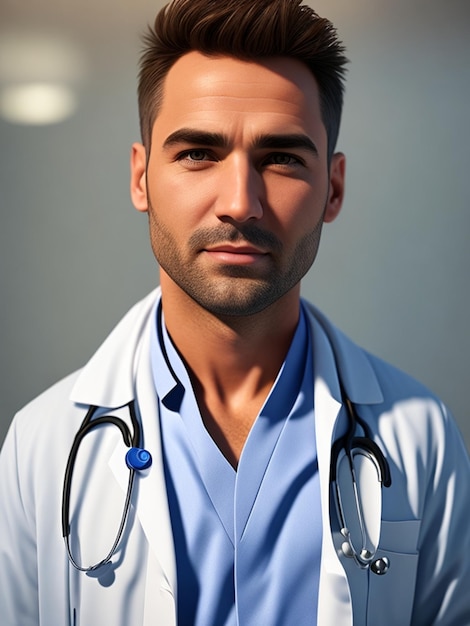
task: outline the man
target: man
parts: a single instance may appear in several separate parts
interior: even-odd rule
[[[132,146],[131,193],[135,208],[148,214],[152,247],[160,267],[160,288],[132,309],[84,368],[56,385],[17,414],[5,444],[0,464],[1,624],[12,625],[250,625],[353,624],[462,626],[470,623],[468,502],[470,494],[469,462],[457,429],[442,404],[418,383],[355,346],[300,296],[300,281],[315,260],[323,223],[336,219],[344,196],[345,157],[334,152],[342,105],[344,51],[331,24],[295,0],[175,0],[158,15],[140,66],[139,101],[143,143]]]

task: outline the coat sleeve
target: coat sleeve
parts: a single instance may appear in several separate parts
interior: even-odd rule
[[[0,456],[0,575],[0,621],[3,626],[31,626],[39,624],[38,582],[34,515],[30,514],[33,508],[28,492],[32,493],[31,486],[22,485],[21,474],[18,462],[18,452],[21,448],[21,443],[18,439],[17,422],[14,421],[5,440]]]
[[[444,421],[434,435],[433,453],[429,456],[434,460],[427,467],[427,487],[424,500],[421,531],[419,542],[419,561],[412,624],[418,626],[432,624],[436,626],[462,626],[470,623],[470,595],[469,591],[470,569],[470,465],[468,455],[457,427],[443,406]]]

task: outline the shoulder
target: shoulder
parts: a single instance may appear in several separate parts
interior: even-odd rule
[[[457,429],[448,409],[437,395],[425,385],[399,368],[389,363],[359,346],[334,325],[324,314],[309,303],[303,302],[312,324],[318,323],[327,337],[335,356],[338,374],[346,388],[346,393],[354,404],[361,407],[361,411],[370,417],[373,427],[389,433],[392,437],[400,433],[411,441],[424,441],[431,437],[437,442],[442,441],[444,432],[447,428]],[[375,397],[367,397],[363,390],[372,388],[376,390]]]
[[[78,369],[52,385],[20,409],[14,418],[27,421],[39,413],[50,412],[51,407],[55,407],[59,404],[63,404],[63,402],[68,400],[72,389],[82,370]]]
[[[38,450],[45,451],[50,450],[52,455],[52,448],[65,438],[71,441],[80,419],[83,419],[83,407],[79,407],[70,400],[71,391],[82,370],[78,370],[54,384],[22,408],[14,417],[7,435],[2,453],[6,455],[14,453],[20,458],[29,459],[28,464],[32,465]]]
[[[373,374],[379,383],[384,395],[406,393],[411,393],[421,397],[428,397],[438,401],[438,399],[429,388],[399,368],[366,350],[349,337],[333,323],[318,309],[309,302],[302,301],[303,308],[312,324],[319,324],[327,338],[333,350],[339,373],[348,375],[351,368],[357,367],[357,363],[366,362],[372,367],[369,374]]]
[[[94,386],[104,394],[108,388],[118,393],[123,387],[120,371],[124,369],[128,375],[127,387],[132,388],[134,354],[139,339],[159,292],[156,289],[132,307],[123,317],[84,367],[70,374],[50,387],[22,408],[14,417],[5,444],[7,448],[15,445],[26,449],[37,450],[41,443],[45,447],[53,445],[54,441],[63,443],[71,441],[90,404],[98,404],[89,392]],[[102,402],[99,406],[118,406],[118,404],[109,404]]]
[[[455,420],[441,399],[425,385],[403,371],[360,347],[339,330],[319,311],[310,305],[306,306],[312,325],[319,324],[327,337],[335,355],[337,373],[349,385],[346,393],[353,403],[356,411],[367,429],[367,433],[377,444],[387,460],[391,472],[393,489],[383,491],[383,506],[384,520],[406,520],[433,517],[429,512],[434,500],[441,507],[447,498],[452,509],[456,502],[449,496],[448,487],[452,476],[457,477],[464,494],[470,494],[470,466],[468,454]]]

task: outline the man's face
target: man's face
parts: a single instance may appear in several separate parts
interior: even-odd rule
[[[315,260],[323,222],[333,220],[340,210],[343,191],[344,157],[337,153],[328,167],[326,131],[322,121],[317,83],[307,67],[293,59],[277,58],[255,63],[227,57],[209,57],[191,51],[176,62],[166,77],[162,103],[154,125],[150,154],[140,144],[133,146],[131,192],[136,209],[148,211],[152,248],[161,269],[162,289],[175,289],[217,316],[244,316],[254,314],[282,299],[298,300],[300,281]]]

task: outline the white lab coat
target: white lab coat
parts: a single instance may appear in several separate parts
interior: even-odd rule
[[[3,626],[103,626],[175,626],[176,571],[160,444],[158,409],[149,360],[149,323],[158,290],[131,309],[83,370],[61,381],[29,404],[15,417],[0,458],[0,621]],[[470,528],[469,524],[470,474],[468,458],[454,423],[438,400],[413,380],[358,348],[311,307],[314,350],[316,429],[322,505],[323,535],[318,624],[322,626],[386,626],[427,625],[464,626],[470,624]],[[146,446],[153,456],[153,465],[136,479],[128,525],[110,570],[99,578],[80,573],[70,566],[65,551],[60,527],[63,474],[72,441],[89,405],[107,407],[107,414],[121,415],[128,421],[126,404],[136,397]],[[383,518],[378,556],[385,555],[390,559],[390,569],[384,577],[360,569],[342,554],[329,481],[331,443],[344,420],[331,344],[334,348],[345,390],[373,432],[391,467],[393,485],[383,491]],[[85,565],[101,560],[111,546],[123,505],[128,473],[124,462],[125,448],[117,428],[105,428],[87,436],[74,471],[71,516],[74,552]],[[330,336],[328,342],[319,321]]]

